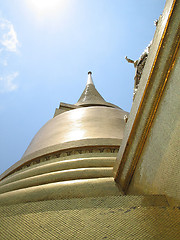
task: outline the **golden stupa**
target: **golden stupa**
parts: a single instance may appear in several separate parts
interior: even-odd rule
[[[33,201],[37,201],[51,199],[62,199],[67,198],[92,196],[116,195],[120,194],[119,190],[114,181],[113,176],[113,166],[122,140],[125,123],[123,118],[127,113],[118,107],[105,101],[95,88],[92,78],[90,71],[89,73],[86,87],[76,105],[61,103],[59,109],[56,109],[54,117],[45,124],[34,137],[20,161],[15,164],[3,174],[3,180],[0,184],[0,193],[4,193],[1,197],[1,202],[10,203],[17,203]]]
[[[180,156],[179,146],[180,132],[180,97],[179,93],[180,85],[179,77],[180,53],[180,0],[167,0],[163,14],[159,19],[148,57],[135,95],[131,110],[129,114],[113,104],[106,102],[96,89],[92,79],[92,73],[88,72],[88,80],[84,91],[76,104],[60,103],[59,107],[55,112],[54,117],[45,124],[34,137],[21,159],[0,176],[0,239],[90,239],[180,239],[180,166],[179,162]]]

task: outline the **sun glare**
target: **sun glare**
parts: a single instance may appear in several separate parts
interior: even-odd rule
[[[43,17],[52,16],[56,14],[61,11],[62,12],[66,4],[66,0],[27,0],[28,6],[36,13],[38,17],[42,18]]]

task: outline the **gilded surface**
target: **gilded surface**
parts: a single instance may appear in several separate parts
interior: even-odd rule
[[[115,153],[109,152],[104,148],[100,148],[101,152],[91,153],[82,154],[80,150],[74,155],[62,157],[57,154],[59,158],[51,158],[44,162],[38,162],[38,164],[28,166],[4,178],[0,183],[0,204],[10,204],[33,201],[37,201],[51,199],[59,199],[79,197],[80,198],[90,196],[120,195],[123,193],[122,192],[113,180],[113,166],[115,159]],[[99,150],[99,147],[94,149]]]
[[[107,148],[116,147],[120,145],[123,135],[125,123],[123,119],[126,112],[120,109],[108,107],[103,107],[97,106],[95,107],[84,107],[66,112],[61,114],[50,120],[43,126],[35,136],[26,151],[21,160],[1,175],[1,178],[6,176],[8,174],[21,166],[26,163],[29,164],[29,161],[38,157],[50,155],[59,151],[63,151],[64,154],[72,152],[72,149],[77,149],[90,146],[95,149],[99,147],[106,146]]]
[[[81,140],[82,139],[110,138],[122,139],[123,137],[124,123],[123,119],[125,112],[119,109],[116,109],[104,107],[89,107],[87,108],[82,108],[69,111],[62,114],[52,119],[45,124],[39,131],[33,139],[25,153],[23,157],[24,157],[31,153],[50,146],[55,145],[58,143],[62,143]]]
[[[119,239],[141,239],[145,240],[154,239],[179,239],[180,231],[179,225],[180,223],[180,210],[177,208],[169,208],[164,198],[160,196],[107,196],[103,197],[78,199],[55,200],[6,206],[0,207],[0,238],[5,240],[10,239],[65,239]]]
[[[151,194],[158,193],[164,194],[175,199],[179,198],[179,188],[177,184],[179,181],[179,175],[177,174],[173,178],[169,178],[163,173],[163,180],[159,181],[162,176],[163,167],[158,166],[162,160],[160,154],[162,150],[163,154],[168,148],[168,156],[172,155],[176,156],[174,160],[177,164],[179,152],[176,139],[179,138],[178,126],[174,134],[174,124],[179,121],[179,80],[179,71],[177,66],[179,66],[179,58],[177,54],[179,45],[180,21],[179,9],[180,5],[175,1],[167,1],[163,15],[159,22],[150,53],[142,76],[142,80],[129,117],[125,134],[118,156],[118,160],[115,166],[116,181],[120,183],[124,191],[127,192],[129,185],[131,190],[130,192],[143,194],[147,193]],[[166,172],[167,174],[167,166],[172,172],[172,167],[169,158],[166,162]],[[134,173],[134,180],[138,176],[140,182],[130,182]],[[167,141],[172,137],[172,148]],[[154,135],[153,141],[151,137],[152,131]],[[157,124],[156,119],[161,119]],[[142,161],[142,155],[145,156]],[[145,149],[149,149],[147,153]],[[171,192],[169,187],[171,184]],[[177,170],[179,169],[176,163]],[[176,75],[174,72],[176,68]],[[141,169],[139,168],[146,165]]]
[[[27,168],[25,168],[20,171],[18,171],[5,178],[0,182],[0,186],[9,183],[19,180],[39,175],[58,171],[62,170],[75,169],[79,168],[104,167],[113,167],[115,161],[115,157],[110,156],[106,157],[98,156],[100,157],[94,157],[92,156],[87,158],[87,157],[81,155],[81,158],[72,159],[67,157],[61,159],[61,158],[54,159],[47,162],[41,162],[37,164],[39,165],[32,165]]]
[[[123,194],[119,187],[115,183],[113,177],[107,177],[103,178],[97,178],[83,179],[64,181],[56,182],[45,184],[39,185],[38,180],[36,186],[19,189],[0,194],[0,205],[8,205],[21,203],[26,202],[34,202],[47,200],[60,199],[83,198],[91,197],[110,196],[118,196]]]
[[[76,104],[78,106],[87,106],[100,105],[110,107],[120,108],[119,107],[115,105],[105,101],[103,98],[96,89],[94,85],[95,84],[88,84],[83,92],[81,96]]]
[[[92,72],[88,72],[88,78],[86,86],[84,90],[77,103],[75,104],[78,106],[101,106],[99,105],[105,106],[119,108],[119,107],[110,103],[106,102],[102,96],[99,93],[96,89],[94,83],[92,79]]]
[[[88,157],[88,158],[93,157],[101,157],[101,160],[103,157],[101,156],[105,156],[109,158],[107,159],[111,159],[112,156],[116,157],[117,154],[119,149],[119,146],[95,146],[97,147],[92,146],[90,147],[84,147],[72,149],[67,149],[55,152],[56,153],[50,153],[46,155],[41,156],[34,158],[28,158],[31,160],[27,161],[23,161],[25,162],[19,166],[21,167],[14,168],[14,170],[3,176],[2,179],[6,176],[6,177],[17,172],[28,168],[34,166],[36,167],[37,164],[45,164],[48,162],[53,162],[66,160],[73,159],[81,157],[82,159]],[[103,160],[102,162],[102,167],[103,165]],[[1,181],[0,184],[1,186]]]
[[[173,204],[178,205],[180,204],[180,166],[179,162],[180,156],[179,144],[180,134],[180,97],[179,93],[180,85],[179,77],[180,55],[180,50],[179,52],[179,56],[177,56],[177,61],[171,74],[167,84],[166,89],[163,96],[159,107],[155,119],[145,146],[130,186],[129,192],[137,192],[141,194],[143,192],[147,194],[158,194],[156,193],[164,194],[170,198]]]

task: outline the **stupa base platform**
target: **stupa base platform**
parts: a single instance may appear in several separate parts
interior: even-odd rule
[[[0,229],[0,239],[65,239],[179,239],[180,233],[180,212],[179,208],[170,207],[165,197],[156,195],[148,196],[111,196],[84,198],[79,198],[55,200],[50,200],[17,204],[2,206],[0,208],[0,216],[1,220]]]

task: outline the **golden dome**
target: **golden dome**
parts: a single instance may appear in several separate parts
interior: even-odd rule
[[[2,176],[8,174],[28,162],[41,156],[54,153],[63,150],[94,146],[94,147],[101,146],[120,146],[121,141],[123,137],[124,126],[125,124],[123,119],[126,112],[121,109],[114,108],[101,106],[95,106],[91,107],[83,107],[69,111],[63,113],[58,115],[47,122],[38,132],[32,140],[30,144],[24,154],[21,160],[17,162],[5,172]]]
[[[76,109],[63,113],[48,121],[39,131],[35,136],[24,154],[23,159],[33,154],[34,158],[40,155],[44,152],[49,153],[61,149],[78,147],[94,145],[114,145],[115,142],[117,146],[120,145],[120,141],[123,136],[124,122],[123,118],[125,114],[124,110],[119,109],[103,107],[99,106],[89,107],[84,108]],[[98,139],[100,141],[98,144]]]
[[[77,104],[73,105],[69,104],[61,103],[59,109],[56,109],[55,116],[44,125],[38,132],[32,140],[21,160],[16,163],[1,175],[0,178],[3,179],[0,183],[0,199],[3,204],[11,203],[15,197],[17,203],[31,201],[37,201],[51,199],[58,199],[89,196],[119,195],[121,192],[114,182],[113,175],[113,167],[121,141],[123,137],[124,127],[125,126],[124,117],[127,113],[118,107],[105,101],[98,92],[94,85],[91,77],[91,73],[89,73],[86,87]],[[76,187],[76,191],[72,190]]]

